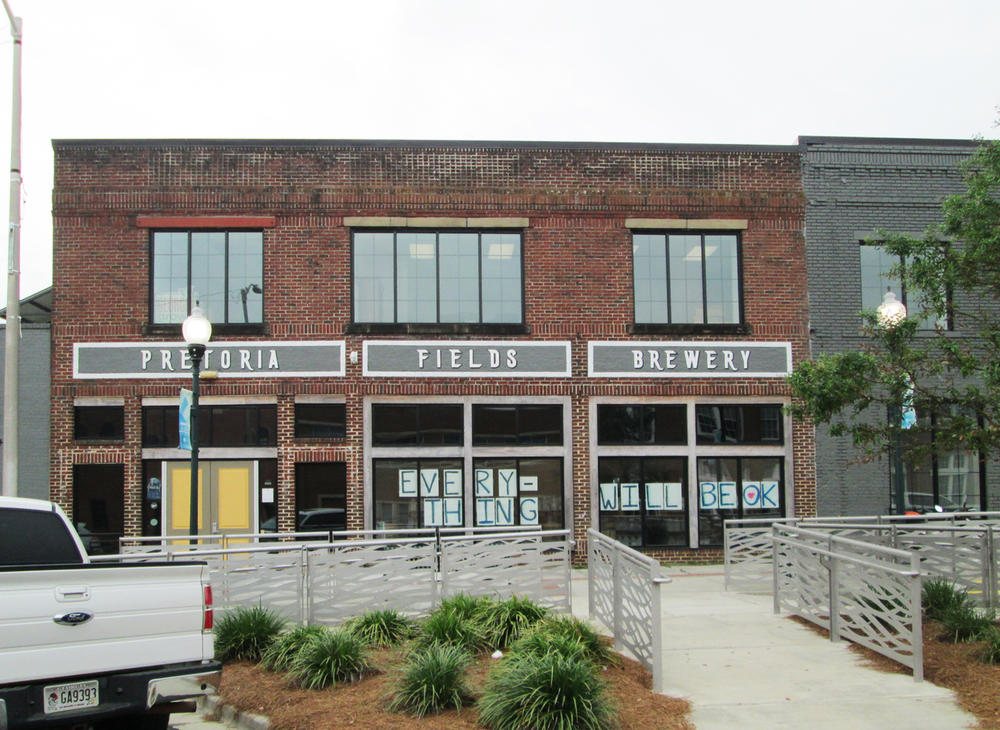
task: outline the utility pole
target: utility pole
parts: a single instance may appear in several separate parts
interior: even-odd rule
[[[8,261],[3,416],[3,474],[2,493],[8,496],[17,496],[18,492],[19,351],[21,329],[19,306],[20,218],[21,168],[21,73],[22,19],[14,16],[7,0],[2,0],[10,25],[13,42],[13,61],[10,192]]]

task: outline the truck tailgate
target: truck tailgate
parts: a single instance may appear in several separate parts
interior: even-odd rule
[[[211,632],[203,632],[203,564],[88,565],[73,567],[14,569],[0,571],[0,631],[6,651],[0,652],[0,684],[114,671],[122,669],[211,659],[213,653]],[[57,623],[54,618],[77,612],[91,617],[81,623]]]

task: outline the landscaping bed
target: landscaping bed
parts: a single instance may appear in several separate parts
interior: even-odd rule
[[[374,730],[410,729],[439,730],[471,728],[480,729],[475,706],[464,707],[461,711],[448,710],[419,719],[403,714],[387,712],[384,708],[392,674],[402,661],[403,650],[373,651],[373,663],[379,673],[353,684],[343,684],[324,690],[299,690],[282,675],[265,671],[255,664],[240,662],[225,664],[219,694],[224,702],[242,711],[269,717],[273,730],[309,730],[321,728],[364,728]],[[690,711],[689,702],[652,693],[650,673],[637,662],[623,658],[621,666],[608,668],[602,674],[619,709],[619,727],[623,730],[693,730],[694,726],[687,718]],[[487,656],[477,660],[468,672],[469,684],[475,693],[482,687],[489,669],[496,661]]]
[[[323,728],[487,728],[491,730],[634,729],[691,730],[688,702],[652,693],[650,673],[637,663],[619,656],[587,622],[553,612],[521,597],[497,600],[456,594],[445,599],[429,616],[415,622],[391,610],[374,610],[336,626],[290,626],[275,613],[261,607],[236,608],[216,622],[216,656],[225,663],[218,697],[241,713],[266,716],[275,730]]]

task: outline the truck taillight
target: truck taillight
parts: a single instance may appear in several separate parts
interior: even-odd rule
[[[210,585],[206,585],[204,588],[204,630],[213,630],[214,623],[212,589]]]

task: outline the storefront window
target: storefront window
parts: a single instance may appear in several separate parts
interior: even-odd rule
[[[721,546],[723,542],[723,524],[726,519],[780,517],[784,515],[782,465],[781,458],[763,457],[738,457],[734,458],[698,458],[699,546]]]
[[[461,404],[420,403],[415,404],[378,403],[372,405],[372,442],[374,446],[461,446],[463,441],[463,410]]]
[[[562,445],[562,409],[561,405],[533,404],[486,404],[473,406],[473,445],[480,446],[555,445]]]
[[[598,443],[604,445],[639,445],[644,444],[657,445],[680,444],[686,443],[686,405],[598,405]]]
[[[686,505],[686,459],[682,457],[604,457],[599,460],[599,489],[600,531],[627,545],[638,547],[685,547],[688,543],[687,510]]]
[[[464,495],[463,464],[461,460],[423,459],[375,459],[373,463],[374,529],[394,529],[428,527],[464,527]]]
[[[782,407],[778,405],[759,405],[755,404],[739,405],[730,405],[700,405],[696,406],[697,441],[698,445],[723,444],[783,444],[782,423]]]
[[[563,489],[562,458],[485,458],[474,460],[473,473],[473,485],[476,526],[497,526],[536,525],[546,529],[561,529],[563,525]]]

